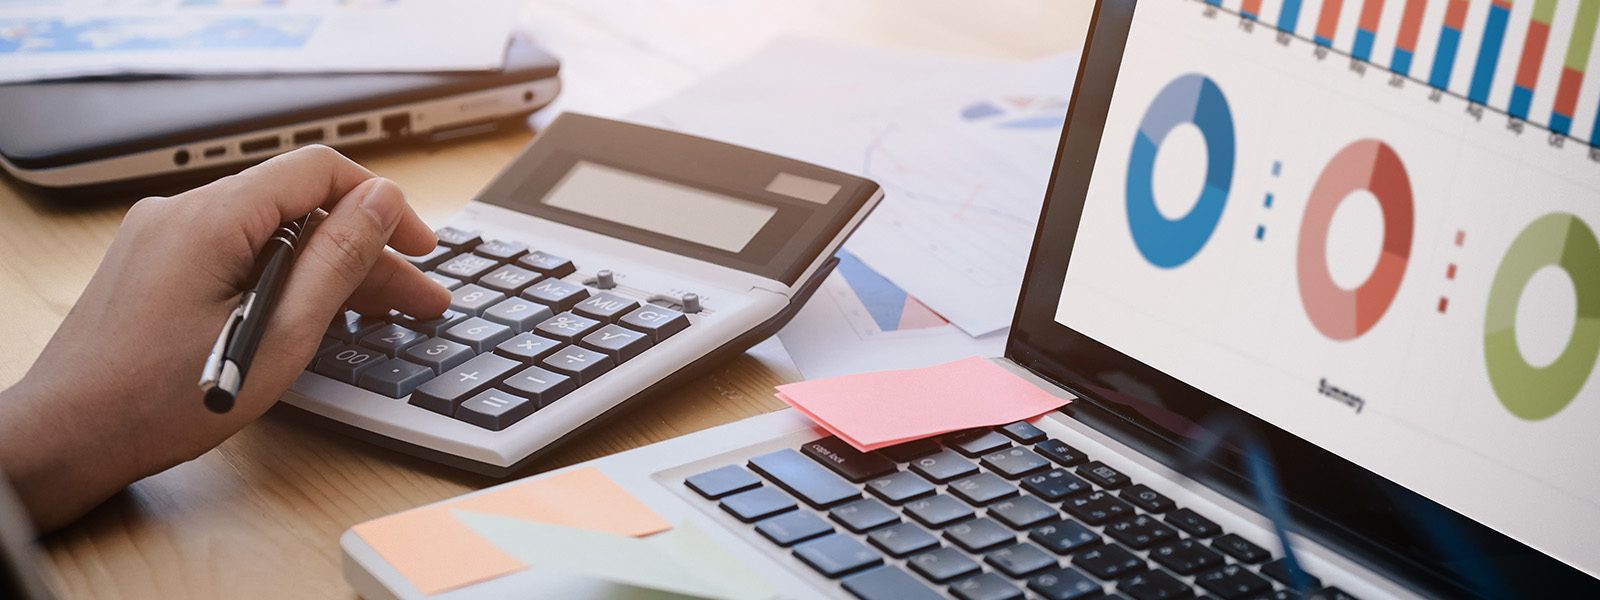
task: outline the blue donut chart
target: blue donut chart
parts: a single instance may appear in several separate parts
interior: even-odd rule
[[[1185,74],[1164,87],[1152,102],[1139,125],[1130,159],[1127,183],[1127,208],[1129,225],[1137,248],[1150,263],[1163,268],[1177,267],[1192,259],[1205,245],[1219,223],[1232,182],[1235,160],[1235,130],[1230,108],[1220,87],[1209,78],[1198,74]],[[1178,220],[1167,219],[1157,208],[1153,190],[1154,164],[1160,145],[1172,130],[1183,124],[1195,124],[1202,133],[1207,147],[1208,159],[1204,188],[1190,212]]]

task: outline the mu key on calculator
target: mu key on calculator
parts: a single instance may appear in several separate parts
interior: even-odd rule
[[[471,202],[436,231],[440,243],[430,254],[406,258],[453,294],[449,312],[427,321],[396,313],[378,320],[347,311],[332,321],[315,357],[283,401],[337,423],[362,438],[456,467],[496,476],[508,476],[543,451],[631,400],[654,396],[772,334],[792,316],[832,269],[834,252],[883,196],[879,186],[864,179],[798,161],[679,133],[576,114],[563,114],[541,133]]]

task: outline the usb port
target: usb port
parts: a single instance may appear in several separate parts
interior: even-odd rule
[[[318,142],[324,139],[325,134],[323,128],[315,128],[298,131],[293,134],[293,142],[296,146]]]
[[[280,141],[278,137],[272,136],[245,141],[240,144],[241,153],[248,154],[277,149],[280,145]]]
[[[340,137],[348,137],[363,134],[368,131],[369,126],[367,121],[361,120],[342,123],[337,126],[337,135]]]
[[[226,148],[223,146],[215,146],[207,148],[203,152],[203,156],[207,159],[212,159],[221,157],[226,154]]]

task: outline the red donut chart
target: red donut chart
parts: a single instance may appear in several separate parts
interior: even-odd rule
[[[1355,142],[1340,151],[1323,170],[1311,192],[1301,226],[1297,262],[1299,290],[1307,315],[1320,333],[1333,340],[1349,340],[1361,336],[1378,323],[1396,296],[1409,259],[1414,227],[1413,196],[1406,169],[1394,150],[1382,141],[1368,139]],[[1374,270],[1365,282],[1353,290],[1342,289],[1332,278],[1327,259],[1327,241],[1332,220],[1338,208],[1352,192],[1367,190],[1377,198],[1386,225],[1381,254]]]

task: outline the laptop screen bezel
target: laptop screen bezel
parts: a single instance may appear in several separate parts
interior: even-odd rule
[[[1242,448],[1259,446],[1271,460],[1281,486],[1276,494],[1289,506],[1291,528],[1348,555],[1376,571],[1434,596],[1516,597],[1537,590],[1570,593],[1577,589],[1600,590],[1600,581],[1225,402],[1055,320],[1132,19],[1136,0],[1100,0],[1096,4],[1007,347],[1006,358],[1084,397],[1063,411],[1169,466],[1258,510],[1260,493],[1247,474]],[[1206,10],[1204,4],[1195,2],[1174,9]]]

